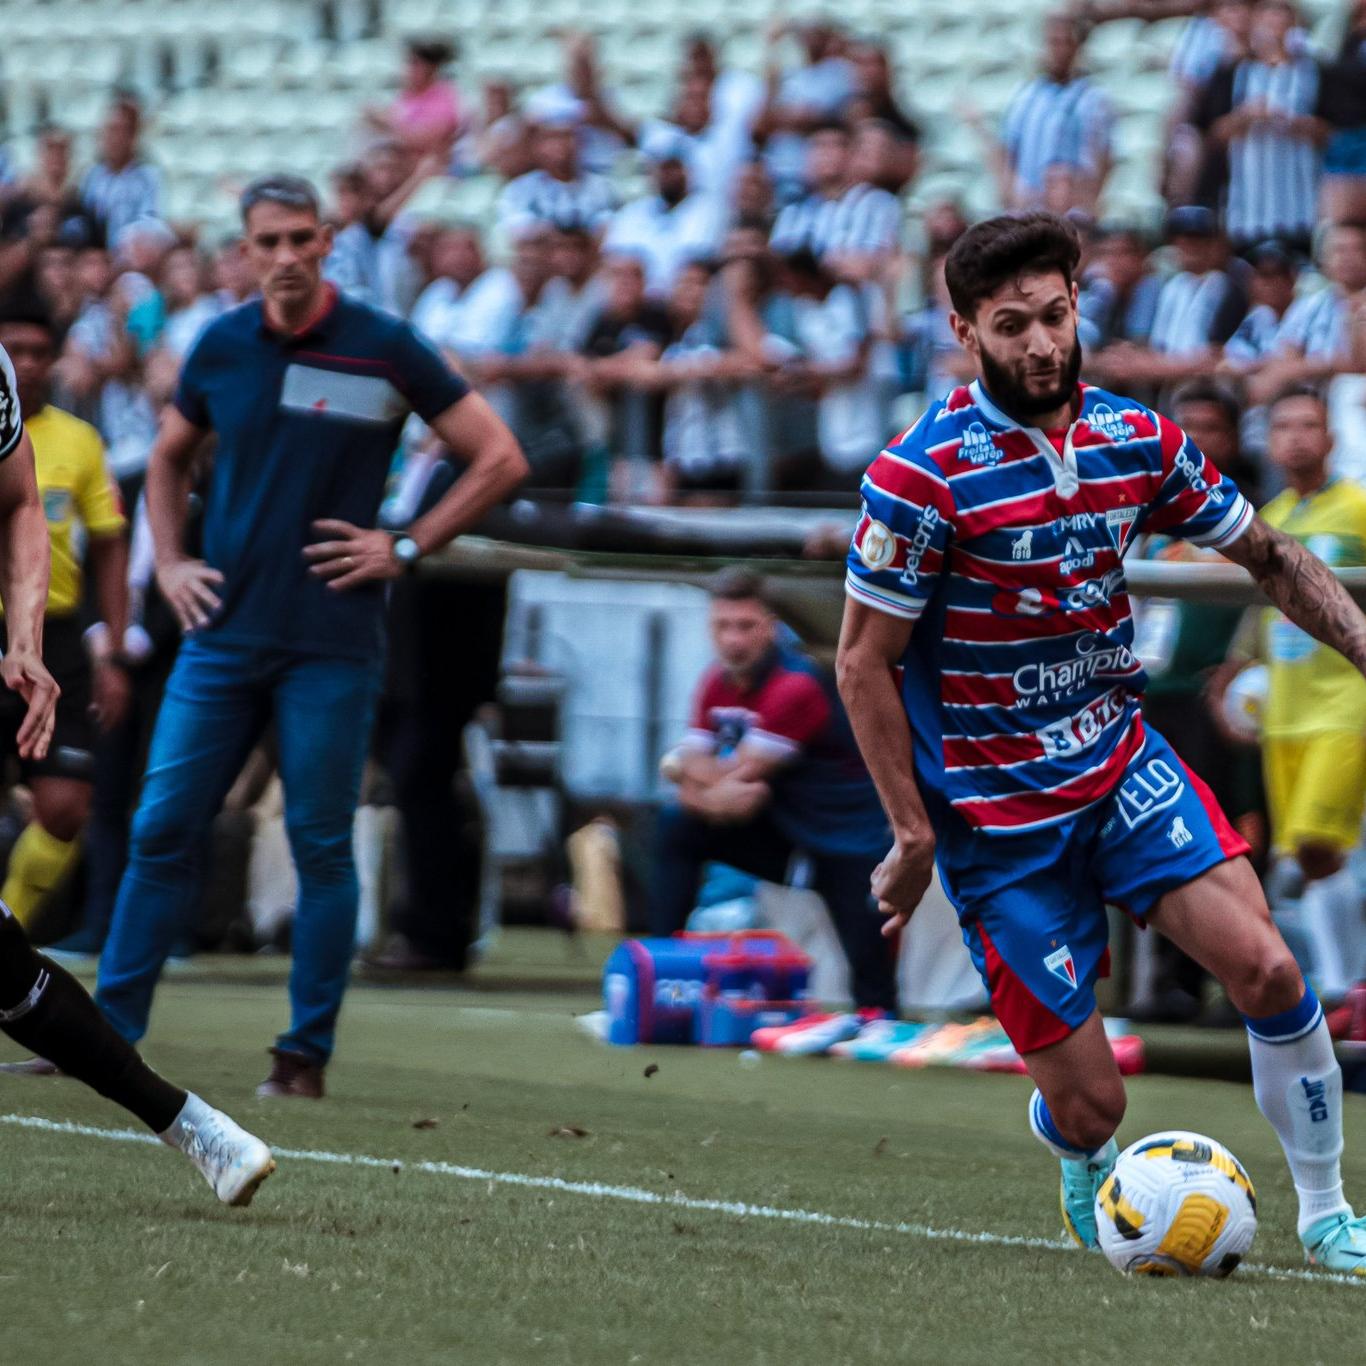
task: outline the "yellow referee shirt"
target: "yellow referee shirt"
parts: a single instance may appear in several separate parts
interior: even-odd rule
[[[1304,737],[1327,732],[1366,731],[1366,679],[1344,658],[1289,621],[1277,609],[1268,609],[1263,618],[1261,637],[1262,654],[1269,666],[1269,695],[1263,717],[1263,734],[1270,739]],[[1264,520],[1298,540],[1333,569],[1366,565],[1366,489],[1350,481],[1335,479],[1303,500],[1293,489],[1285,490],[1260,511]]]
[[[48,525],[51,545],[51,572],[47,614],[61,617],[76,612],[83,596],[83,575],[75,541],[76,523],[80,523],[89,535],[107,535],[122,531],[126,524],[105,459],[101,438],[94,427],[49,404],[33,416],[25,415],[25,425],[34,448],[37,482]]]

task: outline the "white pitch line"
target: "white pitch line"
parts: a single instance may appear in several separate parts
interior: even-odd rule
[[[907,1222],[889,1222],[801,1209],[686,1196],[682,1192],[662,1193],[643,1188],[491,1170],[431,1160],[406,1161],[370,1155],[272,1147],[276,1156],[281,1159],[374,1169],[407,1170],[471,1181],[690,1211],[912,1237],[932,1241],[1073,1253],[1079,1250],[1070,1240],[972,1231]],[[19,1114],[0,1114],[0,1125],[126,1143],[160,1146],[160,1139],[143,1131],[106,1128]],[[1275,1279],[1364,1286],[1366,1278],[1306,1269],[1244,1264],[1243,1271]]]

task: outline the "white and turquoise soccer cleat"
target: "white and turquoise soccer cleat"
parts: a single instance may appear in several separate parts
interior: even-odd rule
[[[270,1148],[261,1140],[240,1127],[226,1114],[213,1108],[191,1092],[180,1114],[169,1129],[159,1135],[162,1141],[184,1153],[202,1174],[221,1203],[239,1207],[248,1206],[259,1187],[277,1167]]]
[[[1310,1226],[1301,1236],[1309,1263],[1326,1270],[1366,1277],[1366,1218],[1355,1217],[1348,1213],[1339,1213],[1327,1217]]]
[[[1090,1158],[1066,1159],[1061,1161],[1060,1203],[1066,1232],[1080,1247],[1094,1249],[1099,1245],[1095,1204],[1098,1191],[1115,1166],[1119,1151],[1114,1138]]]

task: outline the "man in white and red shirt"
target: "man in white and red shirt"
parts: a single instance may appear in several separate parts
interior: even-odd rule
[[[862,483],[864,510],[849,556],[848,597],[839,658],[840,692],[894,832],[893,848],[873,876],[873,890],[892,925],[905,922],[923,895],[935,862],[998,1014],[1037,1084],[1030,1108],[1031,1129],[1062,1161],[1062,1205],[1070,1234],[1083,1245],[1096,1245],[1095,1193],[1113,1166],[1125,1092],[1096,1007],[1093,985],[1106,968],[1106,903],[1116,903],[1163,933],[1217,976],[1247,1021],[1258,1104],[1282,1141],[1300,1199],[1299,1234],[1311,1261],[1338,1270],[1366,1267],[1366,1220],[1356,1220],[1341,1191],[1341,1079],[1320,1007],[1273,924],[1245,849],[1206,787],[1138,713],[1146,678],[1136,655],[1122,559],[1138,532],[1160,532],[1213,547],[1247,568],[1285,616],[1366,670],[1366,620],[1323,563],[1260,520],[1244,497],[1172,422],[1138,402],[1078,383],[1076,235],[1062,219],[1041,212],[980,222],[957,240],[945,263],[955,334],[977,367],[977,380],[951,393],[874,460]]]

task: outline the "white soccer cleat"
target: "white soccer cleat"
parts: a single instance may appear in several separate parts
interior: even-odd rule
[[[269,1148],[263,1141],[243,1129],[224,1113],[213,1108],[191,1092],[180,1114],[169,1129],[159,1135],[162,1141],[184,1153],[200,1171],[221,1202],[231,1206],[244,1207],[250,1203],[258,1188],[277,1167]]]

